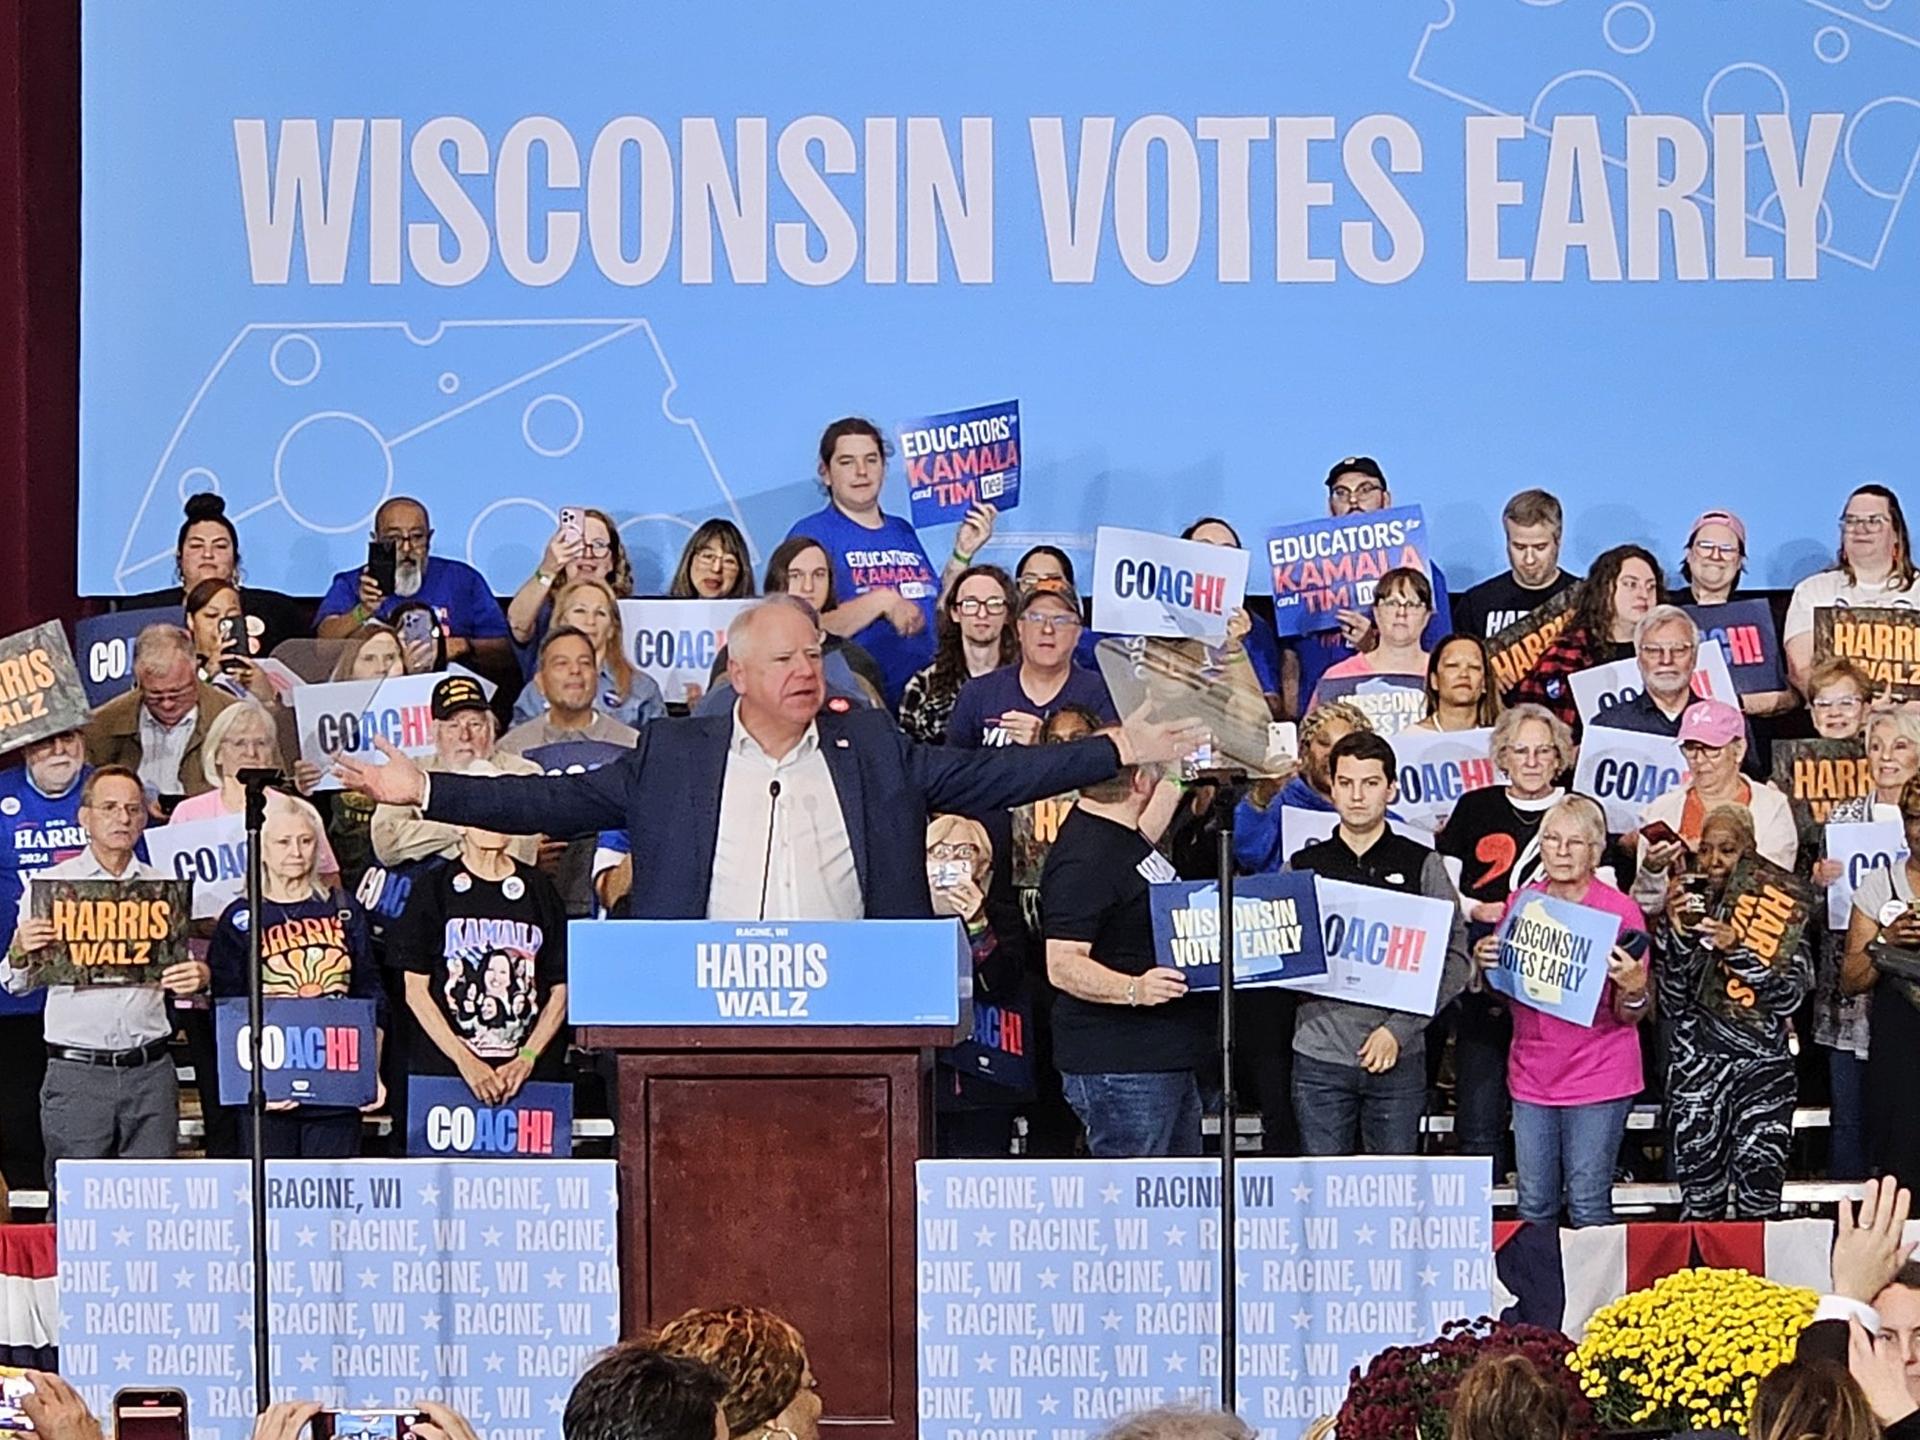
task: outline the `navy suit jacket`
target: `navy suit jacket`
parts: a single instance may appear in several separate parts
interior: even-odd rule
[[[631,839],[634,881],[627,909],[635,918],[704,918],[712,879],[728,746],[735,721],[730,715],[661,720],[643,728],[639,743],[626,757],[589,773],[560,776],[433,775],[427,817],[512,834],[543,833],[561,837],[625,828]],[[848,832],[867,918],[926,918],[932,914],[925,862],[927,824],[930,813],[983,813],[1080,788],[1114,776],[1119,752],[1105,736],[1056,745],[968,750],[924,745],[909,740],[883,711],[821,712],[817,730]]]

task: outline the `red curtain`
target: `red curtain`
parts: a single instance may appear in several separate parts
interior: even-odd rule
[[[47,618],[71,619],[80,612],[76,589],[79,260],[79,7],[75,0],[0,0],[0,323],[0,552],[0,634],[10,634]]]

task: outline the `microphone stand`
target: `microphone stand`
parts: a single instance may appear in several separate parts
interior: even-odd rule
[[[242,769],[235,775],[245,792],[248,994],[249,1120],[251,1131],[250,1217],[254,1288],[253,1337],[256,1413],[265,1413],[270,1401],[270,1366],[265,1134],[265,1104],[262,1055],[264,1004],[261,960],[262,840],[268,790],[286,783],[286,777],[273,769]]]
[[[1234,857],[1234,813],[1249,776],[1239,768],[1207,768],[1196,773],[1193,783],[1214,786],[1211,817],[1216,827],[1216,858],[1219,905],[1219,948],[1218,1045],[1222,1079],[1220,1187],[1221,1407],[1237,1414],[1237,1242],[1236,1227],[1237,1107],[1234,1085],[1235,1010]]]

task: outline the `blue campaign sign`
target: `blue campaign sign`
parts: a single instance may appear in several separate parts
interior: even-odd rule
[[[374,1006],[372,1000],[349,998],[266,998],[261,1046],[265,1096],[270,1101],[293,1100],[304,1104],[357,1107],[371,1103],[378,1093]],[[220,1102],[227,1105],[246,1105],[250,1096],[250,1040],[246,999],[221,999],[215,1007]]]
[[[954,920],[865,920],[849,922],[575,921],[568,928],[568,1018],[573,1025],[854,1025],[969,1026],[973,960],[964,932]]]
[[[156,607],[114,612],[84,618],[75,622],[75,657],[89,704],[97,707],[124,692],[132,686],[132,660],[134,643],[140,631],[152,624],[181,625],[184,613],[176,607]]]
[[[615,1168],[612,1161],[354,1161],[268,1161],[267,1197],[273,1400],[315,1400],[332,1408],[409,1408],[421,1399],[439,1400],[467,1416],[481,1434],[555,1433],[574,1381],[620,1335]],[[248,1161],[183,1159],[156,1161],[61,1161],[58,1168],[58,1262],[61,1290],[60,1371],[100,1415],[120,1387],[177,1386],[186,1392],[194,1440],[249,1440],[255,1422]]]
[[[1172,1403],[1216,1404],[1221,1369],[1219,1171],[1199,1159],[1198,1160],[922,1162],[918,1165],[920,1440],[967,1440],[989,1426],[1085,1436],[1098,1433],[1128,1412]],[[1341,1406],[1350,1372],[1387,1346],[1431,1340],[1449,1320],[1489,1313],[1494,1270],[1489,1161],[1482,1158],[1243,1160],[1238,1169],[1238,1345],[1235,1360],[1242,1416],[1272,1440],[1292,1440]]]
[[[1783,690],[1785,686],[1780,638],[1769,603],[1761,598],[1716,605],[1698,605],[1685,607],[1697,624],[1703,641],[1719,641],[1735,690],[1742,695]]]
[[[1411,729],[1425,718],[1426,702],[1423,676],[1388,674],[1324,676],[1315,689],[1313,703],[1317,705],[1337,700],[1349,702],[1366,714],[1376,734],[1391,739]]]
[[[511,1101],[496,1107],[478,1101],[460,1077],[413,1075],[408,1081],[407,1152],[410,1156],[464,1157],[565,1158],[571,1155],[573,1092],[570,1083],[527,1083]]]
[[[958,1071],[988,1081],[1010,1092],[1027,1093],[1033,1086],[1033,1021],[1031,1001],[1023,985],[1015,994],[987,999],[976,996],[972,1008],[972,1028],[969,1037],[939,1053]]]
[[[1377,579],[1391,569],[1409,567],[1430,574],[1429,539],[1422,506],[1410,505],[1393,509],[1338,517],[1321,517],[1273,526],[1267,531],[1266,552],[1270,571],[1276,628],[1281,635],[1297,635],[1336,628],[1340,609],[1365,610],[1371,606]]]
[[[1234,882],[1235,984],[1277,984],[1327,973],[1314,877],[1302,871],[1245,876]],[[1191,990],[1219,989],[1219,888],[1215,881],[1152,884],[1149,897],[1158,963],[1184,971]]]
[[[974,504],[992,504],[1001,515],[1018,506],[1020,498],[1021,448],[1019,401],[1009,401],[900,422],[898,449],[909,491],[914,526],[930,527],[959,522]]]
[[[1621,923],[1617,915],[1528,890],[1507,914],[1496,931],[1499,947],[1497,964],[1486,972],[1487,985],[1521,1004],[1584,1027],[1592,1027],[1607,979],[1607,958],[1618,937]]]
[[[615,762],[631,753],[631,748],[606,741],[576,740],[559,742],[527,749],[522,753],[524,758],[540,766],[543,772],[549,775],[585,773]]]
[[[1624,536],[1684,536],[1697,488],[1621,477],[1737,477],[1753,585],[1782,585],[1831,560],[1832,538],[1807,507],[1841,503],[1832,436],[1881,469],[1914,451],[1915,416],[1857,377],[1863,353],[1888,377],[1920,370],[1914,228],[1916,15],[1878,0],[1761,4],[1268,4],[1202,18],[1151,0],[1081,7],[978,0],[969,25],[1020,43],[941,77],[933,105],[916,71],[844,64],[849,34],[875,57],[949,52],[949,17],[930,7],[846,0],[831,12],[758,0],[670,6],[517,7],[479,25],[465,0],[201,3],[83,6],[80,588],[129,594],[169,580],[182,494],[218,488],[237,522],[251,582],[305,595],[363,559],[367,520],[383,495],[421,496],[443,553],[475,562],[504,595],[533,571],[560,506],[608,505],[634,560],[634,594],[663,593],[691,524],[729,517],[761,558],[818,499],[815,440],[855,397],[882,423],[948,397],[1018,396],[1046,433],[1021,453],[1029,492],[986,558],[1010,564],[1035,539],[1082,545],[1099,522],[1173,533],[1200,513],[1233,517],[1248,540],[1325,507],[1319,479],[1364,438],[1403,501],[1424,503],[1455,587],[1505,569],[1498,513],[1509,487],[1467,460],[1497,434],[1507,470],[1552,472],[1573,570]],[[1486,356],[1529,355],[1515,390],[1484,383]],[[895,461],[881,503],[906,515],[905,464]],[[1328,363],[1357,342],[1382,363]],[[1820,423],[1780,427],[1785,405]]]

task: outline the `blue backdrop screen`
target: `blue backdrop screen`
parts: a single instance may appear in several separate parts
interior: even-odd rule
[[[504,591],[526,576],[561,504],[603,505],[637,550],[638,591],[660,590],[691,522],[733,516],[762,556],[816,497],[813,446],[825,421],[855,411],[884,423],[1016,397],[1023,408],[1023,498],[994,554],[1046,537],[1084,550],[1096,521],[1165,530],[1214,510],[1248,535],[1319,509],[1326,465],[1357,450],[1381,459],[1402,502],[1423,504],[1456,583],[1499,567],[1498,506],[1514,488],[1544,483],[1568,501],[1570,558],[1634,538],[1675,562],[1689,516],[1710,502],[1747,517],[1754,580],[1786,583],[1829,556],[1845,490],[1902,473],[1915,444],[1915,224],[1904,213],[1920,151],[1920,4],[1913,0],[1783,0],[1763,7],[1659,0],[1316,0],[1205,12],[1120,0],[1092,9],[982,0],[959,15],[863,0],[477,10],[453,0],[297,7],[207,3],[85,8],[81,583],[95,594],[165,585],[183,493],[217,487],[239,520],[250,580],[309,593],[361,557],[371,511],[389,493],[429,502],[441,552],[470,558]],[[884,501],[908,509],[897,467]]]

